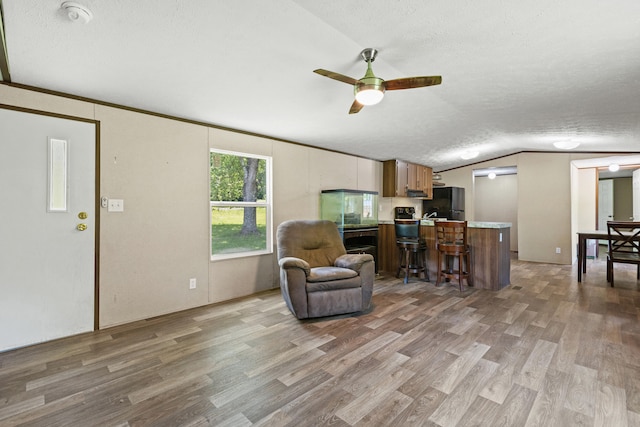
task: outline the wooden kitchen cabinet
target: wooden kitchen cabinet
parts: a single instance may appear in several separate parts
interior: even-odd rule
[[[382,197],[406,197],[408,185],[408,163],[400,160],[388,160],[383,162],[383,186]]]
[[[432,188],[432,168],[417,164],[396,160],[383,161],[383,197],[408,197],[407,190],[416,190],[424,192],[425,196],[424,198],[431,199],[433,191]]]
[[[398,259],[399,255],[396,243],[395,232],[395,228],[393,224],[379,224],[378,241],[378,270],[389,273],[396,274],[398,269]]]
[[[432,167],[422,166],[422,188],[425,195],[425,199],[433,199],[433,172]]]
[[[423,166],[411,163],[407,163],[408,183],[408,189],[415,190],[422,190],[421,181],[423,180],[421,174],[422,176],[422,170]]]

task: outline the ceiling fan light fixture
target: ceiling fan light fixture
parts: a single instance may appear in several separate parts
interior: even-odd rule
[[[375,85],[362,85],[361,87],[357,87],[355,95],[356,100],[361,104],[367,106],[378,104],[382,100],[384,96],[384,92],[378,88],[375,87]]]
[[[374,105],[380,102],[383,98],[385,89],[384,84],[384,80],[375,76],[371,68],[371,62],[374,58],[370,58],[367,62],[367,70],[363,78],[360,79],[354,86],[355,99],[361,104],[367,106]]]

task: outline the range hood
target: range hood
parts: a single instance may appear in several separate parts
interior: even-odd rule
[[[406,191],[407,197],[427,197],[423,190],[417,190],[407,189]]]

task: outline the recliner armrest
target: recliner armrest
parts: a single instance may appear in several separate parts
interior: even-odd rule
[[[346,254],[338,257],[334,262],[334,266],[343,268],[347,268],[359,272],[364,264],[368,262],[373,262],[374,260],[373,256],[369,254]]]
[[[310,273],[310,266],[307,262],[302,259],[294,257],[284,257],[279,260],[279,264],[280,268],[286,269],[293,268],[298,268],[304,270],[307,277]]]

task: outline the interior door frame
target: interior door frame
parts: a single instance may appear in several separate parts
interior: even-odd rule
[[[598,188],[597,197],[597,208],[596,212],[597,224],[597,230],[602,230],[606,229],[606,221],[613,221],[615,217],[614,207],[615,205],[614,190],[615,192],[615,183],[613,178],[608,178],[604,179],[598,179],[597,184]],[[610,191],[608,195],[610,200],[611,214],[606,219],[602,218],[601,211],[602,206],[604,201],[608,201],[607,198],[603,198],[603,195],[601,189],[606,189],[605,185],[606,186],[610,187]],[[601,222],[604,222],[604,226],[605,227],[601,228]]]
[[[94,168],[95,172],[94,193],[95,222],[94,233],[94,309],[93,330],[99,330],[99,311],[100,307],[99,290],[99,275],[100,221],[101,212],[99,196],[100,192],[100,121],[76,116],[67,115],[41,110],[33,109],[0,103],[0,108],[10,110],[27,113],[63,119],[76,121],[93,124],[95,128],[95,135],[94,139],[95,145],[95,153]]]

